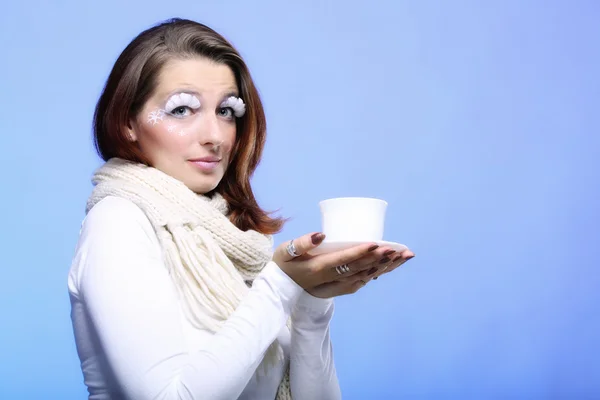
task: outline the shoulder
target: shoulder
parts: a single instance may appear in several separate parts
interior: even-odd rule
[[[82,228],[97,225],[101,226],[113,224],[134,223],[141,224],[150,223],[148,219],[144,213],[136,204],[129,200],[114,196],[107,196],[90,209],[85,218],[82,224]]]
[[[156,234],[149,219],[140,207],[131,201],[123,198],[112,196],[107,196],[90,209],[82,224],[80,236],[80,240],[85,240],[90,238],[103,238],[102,243],[113,243],[118,244],[127,243],[131,244],[132,241],[145,242],[158,245]]]
[[[133,259],[157,260],[161,257],[160,245],[152,224],[143,211],[134,203],[126,199],[112,196],[108,196],[91,208],[82,223],[79,238],[69,274],[69,288],[74,291],[85,270],[101,267],[106,272],[113,268],[121,268]]]

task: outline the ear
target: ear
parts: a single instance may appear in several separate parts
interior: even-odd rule
[[[132,142],[136,142],[138,140],[136,132],[136,121],[132,119],[130,119],[127,124],[125,128],[126,139]]]

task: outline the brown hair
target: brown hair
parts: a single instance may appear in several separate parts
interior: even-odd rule
[[[230,221],[242,230],[253,229],[265,234],[277,233],[284,223],[284,219],[271,217],[257,205],[250,183],[250,179],[260,161],[266,137],[266,119],[260,97],[245,63],[235,48],[223,37],[209,27],[193,21],[176,18],[164,22],[140,33],[124,50],[115,63],[95,109],[93,126],[95,146],[100,156],[105,160],[116,157],[142,163],[149,164],[137,146],[126,138],[126,128],[131,118],[138,113],[156,88],[158,76],[163,66],[170,60],[203,57],[228,66],[233,71],[240,93],[247,106],[246,114],[237,120],[236,141],[227,171],[215,190],[223,195],[230,205]]]

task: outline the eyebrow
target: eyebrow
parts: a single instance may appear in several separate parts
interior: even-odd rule
[[[200,96],[200,93],[193,89],[189,88],[182,88],[180,87],[178,88],[170,91],[164,94],[164,98],[166,98],[167,99],[176,94],[183,93],[185,93],[193,95]]]
[[[194,89],[193,89],[187,85],[181,85],[183,86],[169,92],[165,94],[165,98],[169,98],[175,94],[180,93],[185,93],[201,97],[201,93]],[[229,91],[221,97],[223,102],[224,101],[231,96],[235,97],[239,97],[238,91],[233,89],[228,89]]]
[[[226,101],[229,97],[234,97],[239,98],[239,95],[237,91],[231,91],[227,93],[222,97],[222,102]]]

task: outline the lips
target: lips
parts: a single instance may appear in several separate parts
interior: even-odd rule
[[[198,158],[189,160],[189,162],[195,166],[198,169],[203,172],[212,172],[219,164],[221,160],[220,158],[212,156]]]
[[[195,162],[218,162],[222,160],[219,157],[215,156],[206,156],[208,157],[203,157],[199,158],[191,159],[188,161]]]

